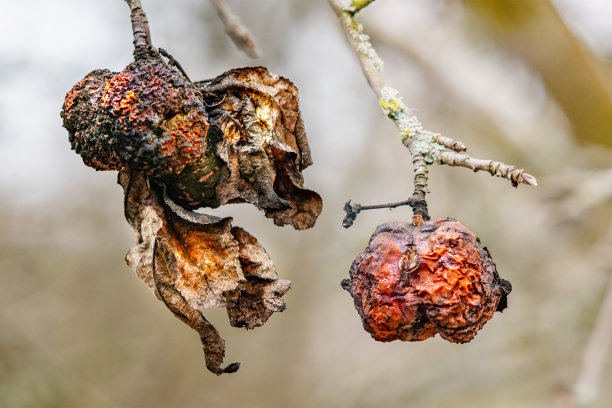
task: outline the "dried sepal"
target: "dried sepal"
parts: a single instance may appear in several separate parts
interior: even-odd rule
[[[177,317],[196,330],[200,335],[206,355],[207,367],[217,374],[237,369],[233,364],[221,370],[225,344],[212,325],[206,321],[203,312],[210,307],[227,307],[232,325],[252,328],[262,325],[274,311],[284,311],[285,305],[281,298],[290,286],[288,281],[279,280],[271,260],[253,236],[236,227],[232,228],[230,218],[219,218],[190,212],[174,204],[165,194],[163,188],[151,185],[152,181],[142,173],[125,168],[119,174],[119,182],[125,190],[125,212],[127,220],[138,235],[138,245],[128,252],[126,260],[141,278]]]
[[[368,247],[354,259],[350,272],[350,280],[343,281],[342,286],[350,292],[365,328],[376,340],[383,341],[401,340],[408,341],[424,340],[437,334],[450,342],[463,343],[470,341],[496,311],[501,311],[506,307],[511,285],[499,277],[495,265],[486,248],[482,248],[473,233],[455,219],[445,219],[421,224],[394,222],[380,225],[371,237]]]

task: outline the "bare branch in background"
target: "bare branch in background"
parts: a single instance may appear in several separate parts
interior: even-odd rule
[[[603,371],[612,340],[612,275],[609,279],[608,287],[598,314],[596,322],[585,349],[581,369],[573,391],[578,406],[586,406],[591,404],[596,401],[598,395]]]
[[[409,199],[404,201],[399,202],[376,205],[371,205],[351,204],[350,200],[346,202],[343,208],[346,214],[342,224],[345,228],[349,228],[353,224],[355,220],[357,215],[363,210],[367,210],[387,208],[391,209],[396,207],[408,205],[414,207],[415,203],[413,199]]]
[[[225,31],[237,48],[242,51],[251,58],[259,58],[259,53],[253,36],[246,26],[242,23],[240,19],[225,2],[225,0],[211,0],[221,20],[224,25]]]
[[[394,122],[399,131],[403,144],[409,149],[414,167],[414,189],[411,206],[415,215],[421,215],[427,221],[429,217],[425,197],[427,192],[428,180],[428,166],[434,163],[466,167],[475,171],[482,170],[487,171],[493,175],[509,179],[515,187],[520,183],[537,186],[536,178],[519,168],[490,160],[476,159],[458,152],[466,149],[464,144],[453,139],[426,130],[416,116],[410,116],[408,107],[403,103],[398,91],[388,86],[382,73],[384,65],[371,43],[368,35],[364,33],[362,26],[355,21],[353,17],[356,12],[371,3],[370,1],[351,1],[327,0],[336,14],[344,30],[348,40],[357,55],[364,75],[379,100],[379,104],[384,114]]]
[[[503,45],[518,54],[534,69],[538,72],[550,93],[563,109],[572,125],[575,138],[580,141],[599,144],[608,148],[612,147],[612,140],[609,136],[612,128],[612,82],[610,81],[609,70],[582,42],[575,37],[565,24],[550,0],[525,0],[521,1],[507,0],[490,1],[486,0],[463,0],[463,4],[475,14],[486,29],[499,37]]]
[[[546,200],[549,208],[547,212],[555,222],[569,222],[577,220],[594,207],[612,199],[612,168],[600,170],[584,170],[568,175],[558,176],[553,179],[549,180],[548,196]]]

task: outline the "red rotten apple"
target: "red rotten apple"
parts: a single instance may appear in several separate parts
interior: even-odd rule
[[[350,271],[350,279],[342,281],[342,286],[351,293],[365,329],[378,341],[419,341],[435,336],[438,332],[442,338],[455,343],[465,343],[470,341],[496,311],[502,311],[507,305],[507,296],[511,290],[510,282],[499,278],[495,265],[487,249],[482,247],[474,234],[459,222],[451,218],[425,222],[417,215],[412,223],[392,222],[380,225],[371,237],[368,247],[354,259]]]

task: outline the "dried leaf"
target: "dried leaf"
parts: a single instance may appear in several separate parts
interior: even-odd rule
[[[262,67],[230,70],[211,81],[203,81],[195,83],[201,90],[206,104],[210,106],[209,111],[210,121],[221,131],[222,136],[216,145],[216,155],[228,166],[229,174],[222,176],[216,186],[216,195],[219,201],[219,205],[232,202],[249,202],[255,204],[279,225],[291,224],[297,229],[305,229],[313,226],[322,209],[321,197],[316,193],[303,188],[302,170],[312,163],[310,152],[298,105],[298,91],[294,84],[285,78],[272,74]]]
[[[291,287],[290,281],[279,279],[273,263],[264,249],[252,235],[238,227],[232,227],[231,233],[238,242],[240,250],[239,257],[243,272],[247,281],[246,288],[242,292],[234,306],[228,306],[228,313],[232,326],[250,329],[263,325],[273,312],[280,312],[286,309],[285,303],[281,298]]]
[[[217,374],[238,370],[235,363],[221,370],[225,349],[223,341],[214,327],[204,318],[203,311],[211,307],[227,307],[232,325],[252,328],[262,325],[274,311],[283,311],[286,305],[280,298],[289,288],[290,282],[278,279],[271,260],[253,236],[237,227],[231,228],[231,218],[220,218],[189,212],[176,205],[167,197],[162,189],[153,188],[145,174],[124,168],[119,174],[119,182],[125,190],[125,212],[127,220],[138,234],[138,244],[126,256],[127,262],[174,314],[199,333],[205,353],[208,369]]]

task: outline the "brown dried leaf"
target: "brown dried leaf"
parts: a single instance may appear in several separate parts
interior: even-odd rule
[[[305,229],[313,226],[322,209],[321,197],[316,193],[303,188],[302,170],[312,163],[310,151],[298,105],[298,91],[294,84],[285,78],[272,74],[263,67],[232,69],[211,81],[197,82],[207,104],[212,107],[209,111],[211,122],[221,130],[223,136],[216,146],[217,155],[225,162],[230,173],[217,184],[216,191],[221,204],[232,202],[250,202],[259,207],[279,225],[291,224],[297,229]]]
[[[122,170],[120,180],[126,191],[125,212],[129,222],[139,234],[139,245],[129,252],[127,258],[129,262],[145,280],[149,284],[153,248],[164,256],[173,276],[173,284],[193,309],[205,309],[217,306],[223,306],[235,300],[245,281],[238,259],[238,246],[230,232],[231,218],[213,219],[206,223],[196,223],[185,220],[163,206],[156,192],[148,186],[148,179],[143,175],[135,172],[128,176],[127,184],[122,183],[128,173]],[[140,272],[138,266],[145,267]]]
[[[285,310],[284,302],[279,298],[289,289],[289,282],[278,280],[273,264],[263,249],[252,236],[239,228],[231,228],[231,218],[220,218],[189,212],[179,207],[166,197],[163,190],[152,188],[147,177],[141,172],[132,172],[126,168],[119,173],[119,182],[125,190],[125,212],[127,220],[137,233],[139,243],[126,256],[127,262],[174,314],[200,334],[209,370],[218,374],[238,370],[238,365],[234,363],[224,369],[220,368],[224,355],[224,342],[216,330],[203,316],[204,309],[221,306],[227,307],[232,325],[252,328],[262,325],[273,312]]]
[[[264,249],[252,235],[238,227],[233,227],[231,231],[240,248],[239,257],[242,268],[247,281],[246,287],[239,297],[235,305],[227,307],[231,325],[237,327],[243,327],[250,329],[263,325],[273,312],[280,312],[286,309],[285,301],[280,298],[290,289],[290,281],[279,279],[273,263]]]

